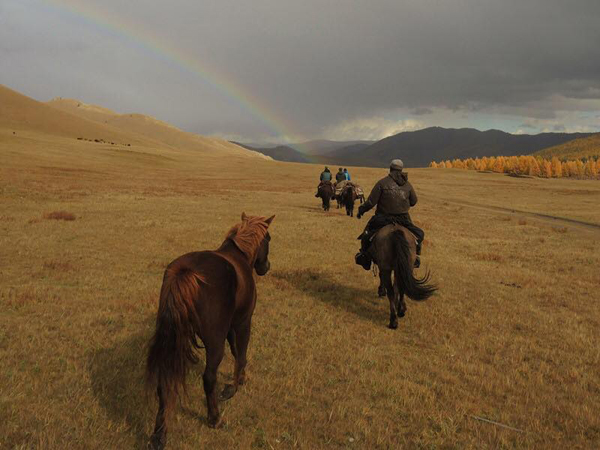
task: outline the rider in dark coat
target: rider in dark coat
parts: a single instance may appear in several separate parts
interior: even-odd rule
[[[347,179],[344,172],[342,168],[339,168],[338,172],[336,174],[336,182],[338,183]]]
[[[359,219],[368,211],[376,206],[376,213],[369,221],[361,237],[361,250],[356,256],[356,263],[369,271],[371,264],[371,258],[367,251],[373,237],[378,230],[389,224],[398,224],[403,226],[413,233],[417,239],[417,257],[414,265],[419,268],[421,248],[424,237],[424,231],[412,223],[408,210],[417,203],[417,195],[408,179],[407,174],[403,172],[403,161],[396,159],[391,162],[389,175],[377,182],[370,194],[366,202],[359,207],[357,216]]]

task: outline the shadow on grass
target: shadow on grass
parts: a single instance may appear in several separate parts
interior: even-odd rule
[[[379,326],[386,323],[389,312],[389,304],[387,298],[379,299],[377,295],[377,287],[367,288],[358,288],[343,284],[333,279],[326,273],[319,272],[313,269],[295,269],[297,270],[273,271],[271,276],[276,279],[277,284],[281,283],[280,289],[284,290],[288,286],[311,296],[322,302],[356,315],[361,319],[370,321]],[[354,272],[347,277],[355,277]]]
[[[145,368],[148,345],[154,326],[154,317],[150,317],[143,331],[117,343],[113,347],[101,349],[92,353],[89,362],[89,369],[93,393],[98,402],[116,428],[126,425],[126,433],[134,437],[136,443],[135,448],[145,448],[153,428],[158,405],[154,388],[146,392],[145,387]],[[202,375],[205,363],[202,349],[199,363],[191,366],[187,378],[189,391],[187,397],[184,393],[178,400],[175,412],[207,424],[204,393],[202,389]],[[172,429],[176,421],[173,415],[170,420]]]
[[[136,439],[136,448],[145,448],[148,437],[148,431],[153,423],[154,406],[155,402],[149,401],[152,397],[146,394],[144,374],[147,345],[150,336],[147,331],[132,336],[110,348],[99,349],[91,354],[89,362],[89,369],[93,393],[96,399],[116,428],[126,425],[128,433]]]

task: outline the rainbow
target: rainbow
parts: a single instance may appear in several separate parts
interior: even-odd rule
[[[80,0],[40,0],[52,11],[83,21],[95,26],[101,31],[129,43],[151,55],[162,62],[173,65],[185,72],[190,73],[209,85],[224,96],[232,100],[261,122],[280,139],[285,142],[302,142],[298,135],[292,132],[292,127],[283,120],[281,114],[277,114],[270,108],[233,80],[205,62],[198,61],[196,57],[182,50],[170,45],[162,39],[153,35],[138,24],[126,21],[124,18],[99,9]]]

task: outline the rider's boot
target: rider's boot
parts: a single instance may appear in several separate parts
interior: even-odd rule
[[[361,248],[359,252],[355,256],[355,262],[366,270],[370,270],[371,266],[371,258],[367,250],[370,243],[370,236],[366,230],[360,237],[361,243]]]

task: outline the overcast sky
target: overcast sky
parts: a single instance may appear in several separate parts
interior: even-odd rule
[[[493,128],[515,133],[537,133],[543,131],[600,131],[600,0],[306,0],[298,1],[276,0],[175,0],[167,1],[143,0],[0,0],[0,83],[44,102],[55,96],[74,98],[124,112],[144,112],[189,131],[252,142],[314,139],[377,139],[403,131],[431,126]]]

